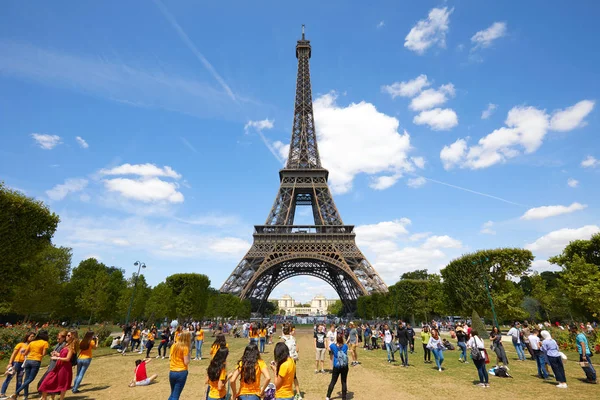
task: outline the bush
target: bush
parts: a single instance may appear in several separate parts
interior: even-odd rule
[[[98,338],[98,340],[99,344],[103,344],[105,343],[107,338],[109,338],[112,332],[111,331],[106,325],[101,325],[97,330],[95,333]],[[110,347],[110,342],[109,345]]]
[[[485,339],[489,339],[489,333],[486,329],[485,325],[481,319],[478,313],[474,310],[472,315],[471,324],[471,328],[474,330],[478,331],[479,335],[480,338]]]
[[[9,359],[15,346],[22,341],[26,334],[35,330],[22,326],[15,326],[10,328],[0,328],[0,360]],[[43,329],[47,331],[49,336],[49,343],[51,347],[56,346],[58,333],[63,329],[56,327],[48,327]]]
[[[113,338],[109,336],[110,337],[107,337],[104,341],[102,346],[105,347],[110,347],[112,343],[113,339]],[[100,340],[99,342],[101,342]]]

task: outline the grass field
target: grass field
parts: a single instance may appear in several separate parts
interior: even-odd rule
[[[404,368],[386,363],[386,353],[381,350],[366,351],[361,349],[359,355],[360,366],[351,367],[348,379],[348,399],[421,399],[428,397],[443,398],[459,394],[463,398],[478,396],[501,398],[534,399],[556,399],[568,397],[580,399],[600,399],[600,385],[593,385],[582,382],[584,375],[577,362],[579,357],[572,353],[568,354],[569,360],[565,366],[569,389],[556,389],[554,380],[544,381],[536,377],[536,365],[534,361],[517,362],[515,350],[510,343],[505,346],[509,356],[512,379],[490,376],[490,389],[473,386],[478,381],[477,372],[473,364],[458,363],[459,351],[445,351],[444,372],[438,372],[434,364],[424,364],[421,343],[416,340],[416,354],[409,354],[410,368]],[[96,399],[126,400],[131,399],[168,399],[170,391],[168,378],[169,360],[155,359],[148,365],[148,374],[159,374],[157,382],[147,387],[128,388],[127,384],[133,376],[134,360],[141,355],[129,353],[126,357],[117,353],[94,359],[83,381],[81,392],[75,395],[69,392],[68,398],[85,400]],[[302,328],[296,333],[300,357],[298,364],[298,376],[305,400],[324,399],[331,374],[314,374],[314,357],[312,328]],[[191,361],[190,372],[181,399],[204,399],[207,358],[200,361]],[[247,342],[243,339],[228,338],[230,348],[229,365],[233,365],[240,357]],[[331,398],[341,399],[341,386],[339,381]],[[268,345],[264,360],[272,360],[273,345]],[[207,336],[207,343],[203,347],[207,355],[212,339]],[[157,353],[154,348],[152,353],[155,357]]]

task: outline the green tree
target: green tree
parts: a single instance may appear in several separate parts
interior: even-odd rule
[[[2,285],[0,285],[0,313],[10,312],[14,294],[30,277],[22,271],[21,265],[51,244],[51,239],[59,222],[59,217],[48,209],[42,202],[26,196],[19,192],[7,188],[4,183],[0,181],[0,276],[2,276]]]
[[[509,318],[524,315],[524,311],[520,307],[524,294],[511,279],[520,277],[526,274],[529,270],[534,257],[529,250],[514,248],[503,248],[491,250],[485,250],[465,255],[449,263],[441,272],[444,283],[444,290],[447,296],[448,309],[467,314],[472,310],[491,316],[491,311],[485,286],[485,279],[487,279],[497,313],[503,318]]]
[[[175,274],[166,278],[167,285],[171,288],[174,297],[177,316],[181,318],[190,318],[203,319],[208,302],[210,281],[206,275],[191,273],[185,274]]]
[[[472,329],[477,331],[478,332],[480,337],[485,339],[489,338],[489,334],[486,329],[485,325],[477,312],[478,311],[473,310],[471,321],[471,325]]]
[[[344,308],[343,304],[341,300],[337,300],[334,302],[329,304],[327,309],[327,313],[331,315],[342,316],[344,313]]]
[[[165,282],[161,282],[153,288],[151,290],[145,305],[145,314],[151,321],[162,320],[165,318],[172,319],[176,317],[176,309],[172,289]]]
[[[426,268],[422,270],[418,270],[412,271],[406,273],[402,273],[401,280],[413,279],[411,280],[427,280],[429,277],[429,275]]]
[[[147,283],[144,275],[140,274],[138,279],[130,315],[130,321],[140,320],[144,317],[150,317],[150,314],[146,314],[146,303],[151,293],[151,289]],[[118,315],[118,319],[125,319],[127,314],[128,309],[131,302],[131,297],[134,293],[135,277],[138,273],[133,273],[131,278],[127,280],[127,287],[122,291],[117,305]]]
[[[80,288],[80,290],[76,298],[76,304],[83,312],[89,316],[89,321],[90,325],[94,318],[105,313],[110,299],[109,295],[110,275],[106,270],[100,269],[94,274],[93,278],[85,282]]]

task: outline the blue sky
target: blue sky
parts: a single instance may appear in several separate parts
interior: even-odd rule
[[[303,23],[312,46],[311,73],[322,164],[330,170],[330,183],[344,223],[357,225],[357,242],[387,283],[392,285],[403,272],[419,268],[437,271],[453,258],[476,249],[510,246],[527,247],[535,253],[534,270],[553,268],[545,261],[572,239],[586,238],[599,230],[600,161],[598,99],[600,91],[597,46],[599,5],[594,2],[503,2],[429,1],[401,5],[396,2],[304,2],[297,7],[288,2],[219,2],[204,5],[193,1],[71,2],[40,3],[33,7],[15,0],[0,4],[0,180],[45,202],[62,217],[54,243],[73,247],[74,265],[89,255],[133,273],[136,259],[147,263],[146,279],[153,285],[175,272],[207,273],[214,287],[220,286],[252,243],[252,225],[264,223],[278,188],[278,176],[290,137],[296,74],[295,44]],[[300,277],[282,283],[272,295],[288,293],[302,301],[320,292],[333,297],[333,290],[314,278]],[[307,212],[299,212],[297,223],[309,223]]]

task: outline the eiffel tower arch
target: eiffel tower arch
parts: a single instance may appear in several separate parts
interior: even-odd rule
[[[297,42],[296,51],[298,66],[292,135],[286,166],[279,171],[280,186],[273,205],[264,225],[256,225],[251,248],[221,287],[220,292],[261,300],[261,309],[273,289],[284,280],[301,275],[310,275],[324,280],[336,290],[347,312],[354,311],[359,296],[375,292],[387,292],[388,288],[355,243],[354,225],[344,225],[328,186],[328,171],[322,167],[318,150],[317,136],[314,122],[310,74],[311,42],[306,40],[303,26],[302,39]],[[293,225],[297,206],[311,206],[314,225]]]

